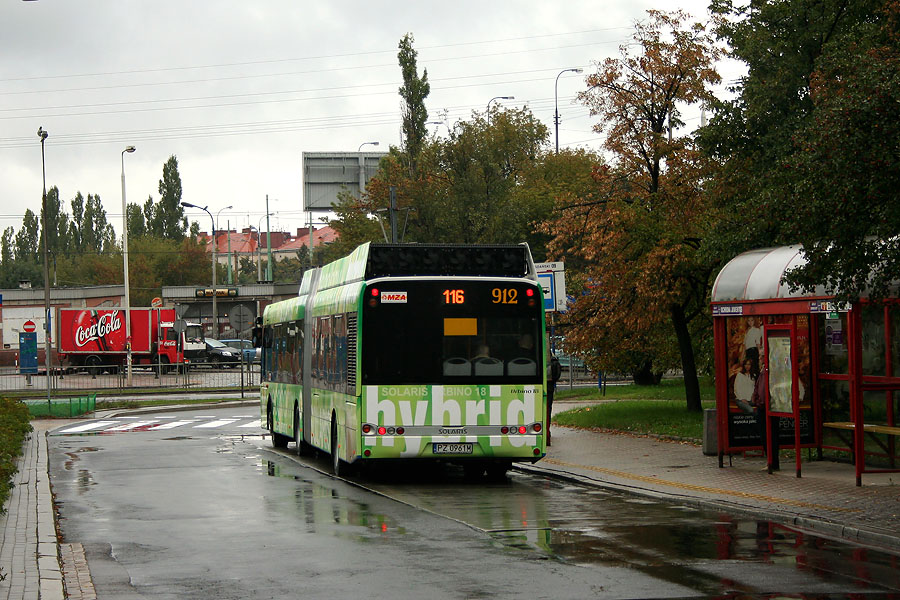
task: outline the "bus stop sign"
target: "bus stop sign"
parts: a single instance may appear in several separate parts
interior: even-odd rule
[[[560,262],[547,262],[545,263],[535,263],[535,269],[539,282],[543,288],[545,311],[554,312],[566,312],[567,308],[566,299],[565,282],[564,263]]]

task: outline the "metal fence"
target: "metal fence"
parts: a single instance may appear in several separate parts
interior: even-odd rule
[[[28,399],[24,401],[29,410],[30,415],[33,417],[43,416],[66,417],[70,418],[94,411],[96,404],[96,392],[85,396],[81,396],[65,398],[53,398],[49,400],[43,399]]]
[[[259,364],[245,364],[226,368],[219,366],[193,365],[187,370],[172,368],[166,371],[146,366],[133,366],[130,386],[125,369],[112,365],[95,365],[91,368],[69,369],[53,369],[48,377],[45,370],[33,375],[20,374],[12,368],[0,370],[0,393],[8,392],[37,397],[46,396],[49,382],[51,395],[80,395],[86,391],[107,390],[120,393],[151,391],[157,389],[249,391],[258,390],[260,381]]]

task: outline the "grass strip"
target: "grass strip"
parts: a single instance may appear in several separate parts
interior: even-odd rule
[[[4,507],[8,498],[12,483],[12,479],[17,470],[17,461],[22,452],[25,436],[32,430],[28,408],[22,402],[15,399],[3,397],[0,401],[0,507]]]

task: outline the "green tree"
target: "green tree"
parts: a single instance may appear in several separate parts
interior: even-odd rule
[[[178,241],[183,239],[188,228],[187,219],[184,215],[184,209],[181,205],[182,195],[182,186],[177,159],[173,154],[163,166],[163,177],[159,181],[158,191],[160,195],[160,201],[154,205],[151,197],[144,206],[144,211],[148,231],[155,236]]]
[[[63,255],[68,251],[69,241],[69,227],[68,216],[65,212],[59,197],[59,189],[54,185],[48,190],[46,200],[46,221],[44,221],[43,207],[41,211],[40,222],[46,224],[47,238],[47,246],[49,254],[54,257]],[[39,247],[43,248],[44,230],[42,226],[38,241]]]
[[[596,191],[589,197],[560,206],[561,212],[550,225],[555,231],[550,254],[560,256],[571,248],[587,265],[581,276],[584,291],[569,318],[576,326],[570,338],[577,349],[593,355],[595,366],[611,369],[631,368],[637,380],[646,380],[670,366],[678,355],[684,375],[688,410],[701,410],[692,328],[705,316],[712,269],[701,250],[709,222],[709,204],[701,185],[708,166],[688,139],[672,136],[671,129],[681,126],[679,106],[712,100],[708,87],[720,81],[714,65],[721,54],[701,23],[689,24],[689,16],[681,11],[666,13],[650,10],[648,21],[636,24],[633,45],[622,45],[619,57],[605,60],[587,80],[588,88],[578,96],[600,120],[594,130],[605,135],[605,147],[615,162],[594,172]]]
[[[707,152],[723,164],[712,185],[721,207],[721,221],[714,235],[717,253],[726,259],[751,248],[802,242],[810,265],[789,277],[792,282],[809,286],[822,282],[853,297],[869,283],[875,296],[884,291],[884,283],[900,278],[900,246],[894,238],[900,229],[900,213],[893,209],[897,196],[897,125],[895,117],[898,105],[897,2],[893,0],[810,0],[742,5],[720,0],[712,8],[724,18],[718,31],[732,49],[733,56],[747,64],[748,73],[734,85],[735,99],[717,105],[715,116],[700,138]]]
[[[23,219],[23,223],[15,237],[15,256],[17,261],[24,261],[37,262],[39,257],[39,236],[40,226],[38,217],[29,209],[26,209]]]
[[[99,195],[89,194],[85,203],[81,229],[81,250],[85,253],[101,253],[113,250],[115,238],[112,227],[107,221],[106,213],[101,201]]]
[[[126,225],[128,229],[129,238],[135,238],[147,235],[147,227],[144,212],[139,204],[132,203],[128,203],[126,210]]]
[[[7,267],[12,264],[14,257],[14,247],[13,243],[15,232],[14,227],[10,226],[4,230],[2,237],[2,243],[0,243],[0,265]]]
[[[72,214],[69,226],[69,234],[70,244],[73,252],[80,255],[84,250],[83,230],[84,228],[84,198],[79,190],[70,202]]]
[[[408,161],[409,176],[415,179],[417,172],[417,161],[423,145],[427,137],[426,123],[428,116],[425,101],[430,92],[430,85],[428,81],[427,69],[424,69],[421,78],[418,74],[417,63],[417,52],[413,47],[414,39],[412,33],[407,33],[401,40],[399,44],[398,60],[402,71],[403,85],[398,89],[403,103],[401,110],[402,128],[404,143],[405,157]]]

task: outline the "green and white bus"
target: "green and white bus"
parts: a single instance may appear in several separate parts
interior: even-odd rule
[[[461,463],[469,475],[502,475],[514,461],[537,461],[545,455],[546,408],[545,327],[542,292],[528,245],[447,246],[408,244],[364,244],[346,257],[303,274],[298,297],[266,306],[261,323],[261,423],[269,430],[274,447],[284,448],[292,441],[300,454],[315,448],[330,453],[335,475],[348,467],[389,460],[434,460]]]

